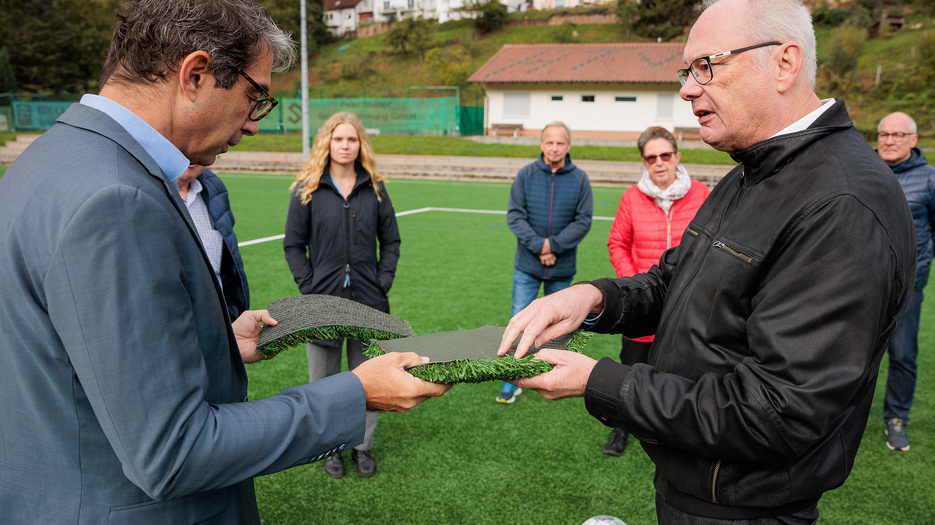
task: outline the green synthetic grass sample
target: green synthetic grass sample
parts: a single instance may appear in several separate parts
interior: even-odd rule
[[[412,328],[407,322],[375,309],[351,300],[325,295],[310,294],[282,299],[268,303],[267,309],[272,317],[277,320],[278,324],[264,326],[257,344],[257,351],[266,357],[270,357],[288,348],[298,346],[314,340],[353,338],[364,340],[379,339],[389,339],[414,335]]]
[[[510,353],[501,357],[496,354],[505,328],[488,325],[477,329],[447,332],[383,341],[375,341],[364,351],[370,358],[389,352],[412,352],[431,358],[429,363],[409,368],[408,373],[426,381],[448,384],[459,383],[475,383],[498,380],[505,381],[534,376],[551,370],[554,366],[534,357],[540,348],[533,346],[528,354],[518,359]],[[588,334],[579,331],[548,342],[542,348],[553,348],[580,351],[587,342]],[[511,352],[515,351],[515,342]]]

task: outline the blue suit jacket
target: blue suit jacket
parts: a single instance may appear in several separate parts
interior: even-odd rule
[[[64,113],[57,124],[28,148],[0,180],[0,507],[2,523],[174,523],[258,523],[252,477],[320,459],[340,448],[362,443],[365,412],[364,390],[354,374],[346,373],[290,389],[268,399],[246,402],[247,379],[223,300],[194,227],[175,187],[138,143],[106,114],[76,103]]]

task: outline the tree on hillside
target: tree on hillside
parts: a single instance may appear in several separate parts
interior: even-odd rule
[[[476,30],[482,34],[487,34],[502,27],[506,24],[507,14],[507,7],[498,0],[470,0],[466,5],[464,10],[474,14],[474,25]]]
[[[667,41],[682,35],[692,19],[695,0],[642,0],[637,9],[639,17],[635,27],[637,34],[643,37]]]
[[[617,0],[616,2],[614,11],[619,21],[619,23],[623,32],[626,37],[632,36],[635,23],[635,17],[638,12],[639,5],[638,0]]]
[[[15,74],[9,60],[9,54],[6,47],[2,47],[0,50],[0,93],[15,93],[18,89],[18,85]]]
[[[28,92],[56,92],[89,91],[99,75],[115,21],[114,10],[121,0],[0,0],[0,27],[4,28],[3,40],[0,45],[7,47],[10,62],[21,89]]]
[[[425,59],[426,64],[441,78],[443,86],[457,86],[464,85],[469,75],[468,67],[470,63],[468,53],[464,48],[458,47],[452,48],[437,48],[429,50],[426,54]]]
[[[843,78],[854,71],[857,67],[859,52],[867,40],[868,34],[866,29],[847,23],[832,30],[827,59],[824,66],[835,76]]]
[[[395,22],[384,35],[383,39],[386,44],[407,56],[411,50],[419,56],[420,62],[424,59],[425,51],[429,48],[435,28],[433,20],[414,17]]]

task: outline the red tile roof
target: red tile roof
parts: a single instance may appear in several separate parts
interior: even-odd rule
[[[676,70],[685,67],[681,59],[685,43],[621,43],[617,44],[554,44],[532,45],[505,45],[467,80],[470,82],[502,83],[677,83]]]
[[[326,11],[344,9],[351,8],[355,6],[363,0],[325,0],[324,5]]]

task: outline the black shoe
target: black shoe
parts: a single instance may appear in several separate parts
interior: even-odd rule
[[[337,453],[325,459],[324,465],[325,471],[331,478],[342,478],[345,474],[345,467],[340,453]]]
[[[603,449],[604,454],[615,456],[621,456],[628,444],[628,434],[621,429],[614,428],[612,431]]]
[[[360,451],[356,449],[352,449],[351,456],[352,460],[356,463],[359,475],[363,477],[370,477],[374,475],[375,471],[375,462],[367,451]]]

